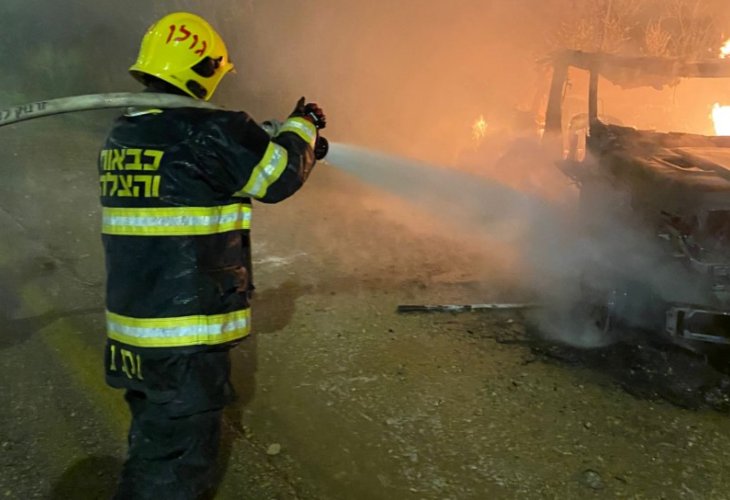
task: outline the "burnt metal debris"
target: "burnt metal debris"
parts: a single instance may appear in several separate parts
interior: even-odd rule
[[[527,303],[483,303],[481,304],[436,304],[430,305],[426,304],[422,305],[400,305],[396,308],[398,313],[412,313],[435,312],[459,312],[482,311],[510,311],[532,309],[539,307],[537,304]]]
[[[730,60],[688,61],[649,57],[630,57],[565,50],[555,56],[552,88],[547,110],[544,144],[562,152],[559,167],[580,187],[582,211],[607,209],[590,203],[606,185],[615,193],[619,193],[632,221],[640,225],[662,250],[658,264],[679,267],[692,283],[678,280],[675,287],[693,287],[692,300],[675,302],[657,297],[656,291],[632,282],[631,277],[619,278],[601,289],[601,283],[590,283],[589,287],[597,293],[587,295],[599,317],[597,321],[607,329],[625,327],[643,329],[698,353],[717,352],[730,347],[730,137],[710,136],[674,132],[664,133],[611,124],[598,113],[600,76],[623,88],[646,87],[660,88],[677,83],[683,78],[730,78]],[[590,72],[587,114],[572,118],[564,125],[563,99],[570,67]],[[730,372],[730,365],[725,363],[724,369]],[[636,303],[644,304],[637,311]]]

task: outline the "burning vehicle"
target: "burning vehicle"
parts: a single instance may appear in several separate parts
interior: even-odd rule
[[[730,352],[730,137],[678,132],[661,132],[630,127],[600,113],[599,82],[609,81],[611,85],[626,88],[671,86],[687,79],[730,78],[730,59],[718,59],[694,62],[652,57],[633,57],[565,50],[553,58],[554,69],[545,122],[544,145],[560,149],[563,155],[558,167],[578,185],[582,209],[586,211],[607,209],[596,204],[597,193],[607,186],[620,197],[617,203],[661,250],[652,259],[656,266],[682,270],[675,273],[671,293],[661,294],[617,269],[611,280],[585,280],[585,301],[596,326],[606,334],[623,328],[649,332],[652,336],[706,355]],[[583,70],[588,76],[587,112],[570,116],[565,110],[565,93],[570,71]],[[716,117],[726,109],[715,106]],[[619,262],[632,255],[617,256]]]

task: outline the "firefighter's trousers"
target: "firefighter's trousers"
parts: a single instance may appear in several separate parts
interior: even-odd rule
[[[107,382],[113,387],[126,389],[125,397],[132,417],[128,438],[128,451],[115,499],[120,500],[196,500],[215,487],[217,480],[216,466],[219,447],[223,407],[234,397],[230,382],[230,356],[228,347],[190,353],[184,349],[138,349],[109,341],[107,351]],[[127,366],[121,365],[124,360],[120,357],[117,363],[112,363],[111,357],[119,354],[120,349],[126,350]]]

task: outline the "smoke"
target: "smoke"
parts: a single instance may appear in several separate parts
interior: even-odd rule
[[[500,269],[512,277],[512,286],[522,291],[526,300],[535,300],[543,305],[531,318],[542,334],[570,344],[584,347],[601,345],[617,340],[605,333],[603,319],[607,313],[591,306],[605,306],[613,302],[620,308],[621,320],[633,327],[663,328],[663,311],[656,307],[666,301],[695,302],[701,299],[699,288],[690,275],[675,261],[653,229],[642,224],[628,208],[621,194],[606,184],[596,184],[580,193],[540,148],[525,149],[523,141],[518,141],[521,153],[519,163],[508,151],[497,162],[507,182],[515,178],[531,179],[537,176],[542,179],[541,189],[526,183],[521,191],[499,181],[499,171],[492,171],[491,178],[340,144],[333,144],[329,162],[373,186],[398,195],[441,220],[442,226],[457,240],[479,238],[482,244],[510,254],[511,269]],[[500,272],[495,262],[493,272]]]
[[[624,193],[617,191],[607,183],[581,186],[581,194],[574,204],[561,206],[551,204],[531,216],[525,230],[515,242],[524,265],[526,282],[521,284],[534,292],[545,307],[535,312],[532,318],[541,332],[564,342],[583,347],[602,345],[616,341],[620,331],[611,332],[607,322],[621,322],[625,327],[664,331],[665,312],[662,305],[668,302],[700,303],[704,300],[700,283],[674,258],[675,249],[657,234],[657,228],[646,223],[641,212],[633,211]],[[581,168],[592,168],[590,160]]]
[[[1,34],[0,87],[10,101],[23,97],[32,100],[91,92],[135,90],[139,85],[127,75],[147,26],[163,14],[180,9],[195,12],[210,20],[226,41],[238,72],[224,79],[216,101],[231,108],[247,110],[260,120],[285,116],[302,94],[321,103],[330,117],[330,138],[434,163],[449,164],[468,146],[471,122],[482,114],[492,126],[508,121],[516,109],[540,114],[549,80],[549,69],[537,63],[559,47],[590,49],[603,32],[600,22],[607,22],[621,42],[619,50],[646,53],[646,29],[659,19],[663,41],[698,40],[693,32],[676,33],[677,26],[689,26],[696,31],[706,25],[711,38],[704,52],[713,57],[721,42],[710,28],[727,31],[727,4],[718,0],[613,2],[611,19],[599,15],[606,1],[463,0],[448,2],[406,0],[399,2],[259,0],[203,2],[199,0],[128,1],[122,4],[71,0],[61,3],[48,0],[5,0],[0,7],[6,27]],[[678,20],[675,5],[701,3],[694,18]],[[636,97],[632,106],[645,102]]]
[[[484,112],[491,119],[531,102],[537,83],[534,48],[542,42],[531,35],[530,2],[463,0],[454,5],[442,2],[343,2],[280,0],[269,2],[259,0],[206,2],[191,0],[141,1],[97,4],[79,0],[60,3],[47,0],[6,0],[0,8],[8,27],[0,36],[0,48],[6,56],[0,63],[0,90],[14,100],[21,97],[31,100],[85,93],[139,89],[138,85],[127,73],[146,28],[161,15],[174,10],[188,10],[206,17],[224,37],[238,72],[223,79],[216,101],[230,108],[246,110],[260,120],[287,115],[301,95],[320,102],[329,115],[331,138],[395,153],[448,164],[463,145],[473,118]]]

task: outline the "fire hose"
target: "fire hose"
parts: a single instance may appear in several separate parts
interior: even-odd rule
[[[183,107],[209,109],[223,109],[210,103],[178,95],[155,93],[105,93],[76,96],[46,100],[0,109],[0,127],[37,118],[80,111],[86,111],[130,107],[167,109]],[[323,137],[319,136],[315,145],[315,156],[319,161],[325,157],[329,148],[329,142]],[[280,127],[279,123],[271,121],[260,125],[271,135],[275,135]]]

